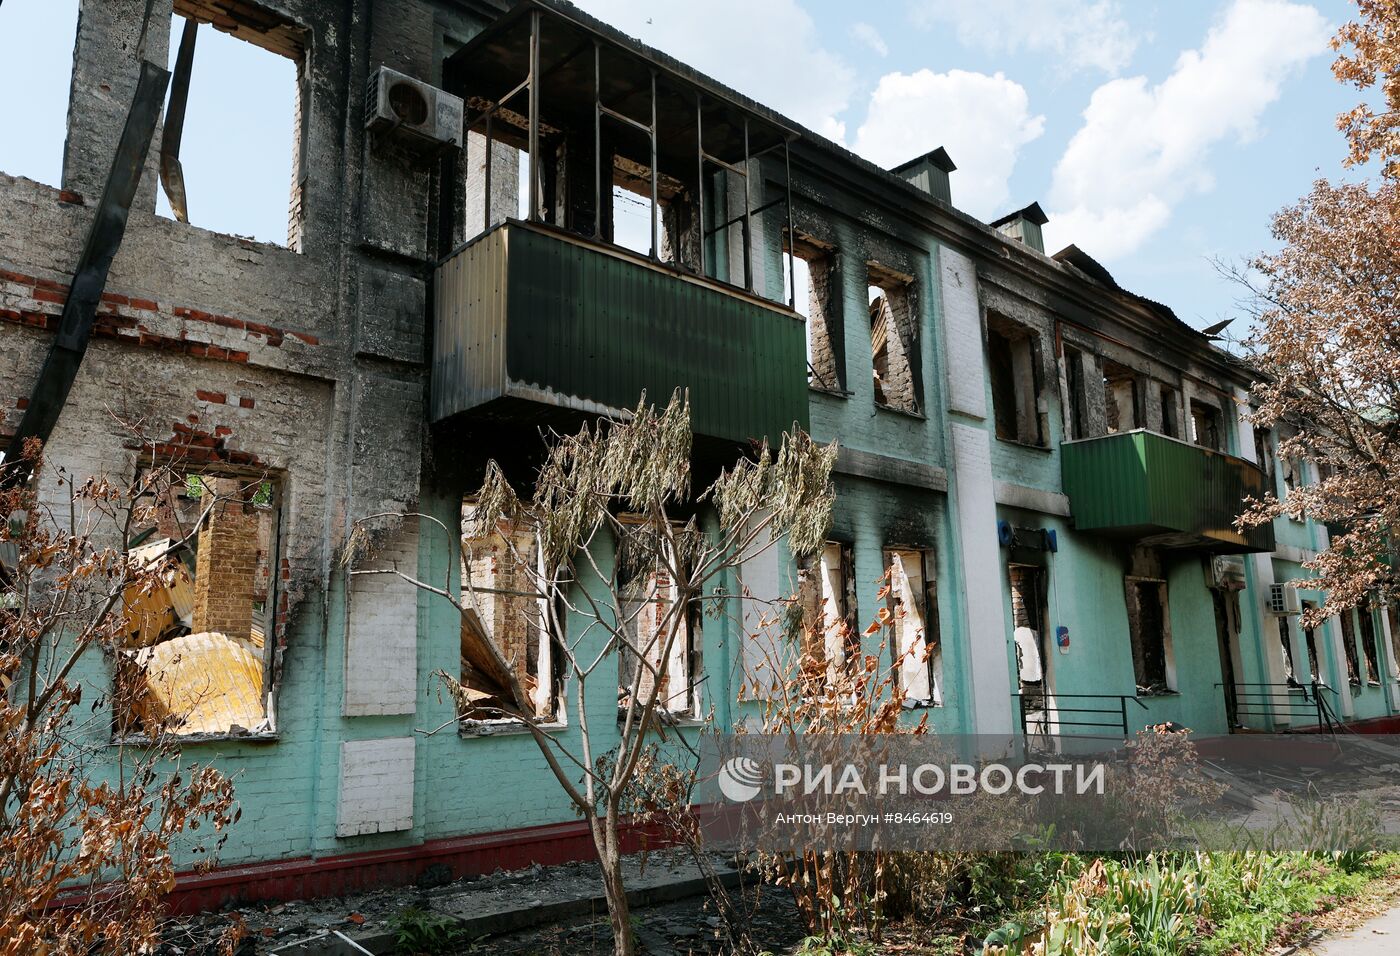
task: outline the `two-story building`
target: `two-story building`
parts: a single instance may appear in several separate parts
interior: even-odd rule
[[[836,667],[876,648],[861,633],[883,604],[899,612],[887,658],[908,711],[943,733],[1109,737],[1170,720],[1207,734],[1317,725],[1314,680],[1337,717],[1357,721],[1400,714],[1392,615],[1353,611],[1300,633],[1296,609],[1326,595],[1283,587],[1327,541],[1325,528],[1284,520],[1243,532],[1234,525],[1246,499],[1309,479],[1248,422],[1250,368],[1159,304],[1125,290],[1084,249],[1044,250],[1037,204],[988,225],[957,209],[955,162],[941,148],[887,171],[558,0],[158,0],[143,31],[144,0],[83,0],[75,41],[62,182],[50,186],[0,172],[0,442],[51,418],[47,456],[70,473],[130,477],[149,456],[186,463],[191,477],[132,551],[199,523],[189,559],[173,572],[169,618],[138,629],[130,655],[85,665],[97,698],[124,669],[173,698],[156,665],[235,669],[247,691],[188,726],[185,750],[235,773],[242,812],[218,871],[186,880],[190,901],[337,891],[448,864],[460,873],[589,853],[589,840],[520,724],[455,709],[431,677],[446,668],[488,703],[501,680],[474,649],[483,639],[511,646],[544,716],[566,692],[536,607],[490,534],[461,562],[454,537],[488,460],[522,476],[540,459],[542,428],[566,429],[688,387],[694,415],[696,480],[796,424],[839,446],[833,526],[821,556],[799,569],[774,550],[725,587],[804,600],[821,610],[819,651]],[[286,243],[255,242],[156,214],[159,171],[171,143],[157,119],[150,149],[132,147],[133,103],[161,107],[141,58],[163,64],[185,21],[209,24],[295,65],[294,157]],[[683,734],[710,712],[723,727],[744,716],[738,690],[765,652],[741,613],[697,622],[666,674],[668,707]],[[465,572],[495,597],[474,621],[396,576],[348,576],[342,559],[353,522],[377,514],[373,559],[458,590]],[[125,222],[96,294],[89,246],[116,209]],[[200,509],[207,488],[249,486],[238,507]],[[125,199],[110,187],[133,154],[140,185]],[[53,398],[58,353],[74,372],[66,397]],[[132,725],[115,714],[93,743],[107,745]],[[63,331],[87,301],[90,337]],[[598,700],[597,727],[616,716]]]

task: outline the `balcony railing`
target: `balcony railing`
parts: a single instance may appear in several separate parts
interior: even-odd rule
[[[1227,454],[1143,430],[1138,430],[1063,443],[1061,447],[1062,479],[1077,529],[1138,538],[1152,538],[1158,546],[1206,549],[1222,553],[1267,552],[1275,548],[1272,527],[1266,524],[1239,531],[1234,526],[1247,498],[1261,499],[1267,491],[1264,473],[1254,464]]]
[[[739,442],[766,437],[773,441],[795,423],[808,427],[804,325],[800,315],[766,300],[549,227],[512,221],[482,235],[445,260],[437,270],[431,413],[434,423],[460,415],[538,415],[543,409],[613,415],[634,408],[641,392],[662,404],[678,386],[689,389],[695,433]]]

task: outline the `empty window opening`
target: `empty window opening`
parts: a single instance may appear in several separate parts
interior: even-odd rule
[[[1045,433],[1040,413],[1040,377],[1038,367],[1038,338],[1031,330],[995,314],[989,314],[987,322],[987,352],[997,439],[1033,445],[1044,445]]]
[[[1304,466],[1302,461],[1294,456],[1283,459],[1283,480],[1285,488],[1285,499],[1297,491],[1306,484],[1303,475]]]
[[[1316,628],[1306,626],[1303,630],[1309,669],[1309,680],[1313,682],[1325,683],[1325,677],[1321,671]],[[1316,610],[1317,606],[1315,602],[1303,601],[1301,604],[1304,614]]]
[[[652,254],[651,212],[652,206],[649,193],[645,195],[615,184],[612,188],[612,214],[613,236],[612,240],[615,244],[647,256]]]
[[[869,263],[868,294],[874,390],[876,405],[916,414],[921,406],[917,378],[916,327],[911,290],[912,278]]]
[[[460,635],[461,678],[465,699],[458,717],[469,722],[519,721],[521,717],[511,685],[512,679],[521,689],[532,720],[549,721],[558,717],[564,665],[557,638],[562,610],[550,601],[550,592],[534,528],[501,520],[493,525],[481,519],[475,501],[465,500],[462,513],[461,602],[464,609]]]
[[[1071,439],[1080,439],[1089,437],[1087,402],[1084,371],[1085,355],[1080,350],[1065,345],[1064,352],[1065,386],[1066,392],[1065,417],[1065,431]]]
[[[680,606],[676,585],[657,553],[662,542],[647,539],[653,534],[644,524],[631,525],[620,543],[617,559],[617,586],[620,597],[619,628],[624,638],[618,657],[618,706],[620,718],[634,699],[639,710],[654,698],[658,709],[676,715],[693,715],[699,712],[698,688],[692,680],[699,624],[693,608]]]
[[[1394,679],[1400,679],[1400,607],[1393,603],[1386,605],[1385,612],[1387,616],[1390,632],[1391,649],[1390,676]]]
[[[1167,693],[1173,690],[1171,639],[1167,608],[1167,587],[1164,580],[1128,577],[1125,581],[1129,625],[1135,680],[1139,694],[1147,695]]]
[[[804,656],[804,676],[816,682],[835,683],[843,676],[856,673],[860,658],[860,641],[853,620],[855,603],[852,547],[846,544],[827,541],[817,559],[799,571],[799,586],[803,612]]]
[[[78,19],[79,0],[9,0],[0,7],[0,90],[6,90],[5,124],[13,135],[0,136],[0,170],[56,187],[61,186],[67,131],[67,121]]]
[[[1103,383],[1106,423],[1106,430],[1110,433],[1128,432],[1142,427],[1142,414],[1138,376],[1133,370],[1112,361],[1104,361],[1103,366]]]
[[[844,369],[840,360],[842,339],[839,309],[834,295],[835,285],[834,252],[831,248],[799,235],[796,243],[785,241],[782,262],[784,286],[784,301],[792,303],[795,310],[805,318],[806,341],[809,384],[814,387],[837,392],[844,390]]]
[[[1356,646],[1354,625],[1352,619],[1352,611],[1348,609],[1340,612],[1338,616],[1342,639],[1348,682],[1353,686],[1359,686],[1361,682],[1360,671]]]
[[[1179,396],[1176,390],[1167,386],[1161,386],[1159,396],[1161,412],[1161,433],[1167,437],[1180,438],[1182,434],[1180,424]]]
[[[1273,492],[1276,487],[1275,483],[1277,480],[1275,458],[1270,431],[1265,428],[1256,427],[1253,432],[1255,449],[1256,462],[1265,475],[1268,489]]]
[[[189,222],[216,231],[300,250],[303,238],[305,191],[308,172],[304,147],[309,118],[301,31],[244,0],[175,0],[168,64],[173,73],[171,106],[176,105],[180,75],[176,68],[187,25],[198,21],[188,85],[188,95],[182,127],[168,114],[161,149],[168,151],[178,140],[178,168]],[[156,212],[168,218],[179,218],[165,189],[159,189]]]
[[[1048,662],[1046,653],[1044,568],[1026,565],[1010,565],[1008,569],[1019,691],[1027,699],[1026,703],[1036,706],[1041,705],[1046,683],[1046,669]]]
[[[1369,608],[1362,606],[1357,609],[1362,654],[1365,661],[1366,675],[1367,681],[1372,684],[1378,684],[1380,679],[1379,649],[1373,615]]]
[[[941,705],[942,660],[933,559],[929,552],[918,550],[888,550],[885,555],[889,576],[889,609],[893,617],[893,649],[899,689],[905,707]]]
[[[1284,674],[1286,682],[1292,686],[1298,683],[1293,651],[1290,619],[1288,615],[1278,615],[1277,620],[1277,629],[1284,665]]]
[[[1221,420],[1221,412],[1218,406],[1193,399],[1190,404],[1194,443],[1198,445],[1219,451],[1223,451]]]
[[[267,680],[276,645],[279,488],[274,480],[191,475],[137,499],[138,529],[127,544],[128,560],[150,576],[145,584],[135,584],[125,593],[124,647],[117,661],[118,698],[117,734],[168,732],[178,735],[222,735],[271,731]]]

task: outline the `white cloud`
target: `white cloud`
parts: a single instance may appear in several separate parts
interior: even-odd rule
[[[1279,97],[1284,80],[1307,60],[1326,50],[1331,28],[1314,7],[1282,0],[1236,0],[1212,27],[1200,49],[1182,52],[1168,78],[1151,87],[1144,76],[1114,80],[1097,88],[1083,114],[1084,122],[1067,147],[1054,172],[1047,235],[1053,249],[1073,241],[1094,256],[1109,259],[1131,253],[1171,219],[1172,208],[1188,194],[1208,191],[1214,183],[1207,164],[1211,147],[1231,137],[1241,141],[1255,135],[1262,112]]]
[[[876,164],[890,167],[942,145],[960,167],[953,180],[953,200],[958,207],[983,217],[997,214],[1008,197],[1007,184],[1021,147],[1042,134],[1045,117],[1031,114],[1026,90],[1000,73],[992,75],[956,70],[938,74],[926,69],[910,74],[892,73],[882,77],[872,95],[866,121],[857,129],[854,150]]]
[[[852,26],[851,31],[852,36],[865,45],[879,56],[884,57],[888,55],[889,51],[887,44],[877,29],[872,25],[866,22],[857,22]]]
[[[995,53],[1013,54],[1023,50],[1053,54],[1064,66],[1077,69],[1092,68],[1116,75],[1130,62],[1139,40],[1122,16],[1119,0],[915,0],[910,13],[916,25],[929,29],[951,23],[961,44],[980,47]]]
[[[746,95],[830,137],[842,139],[846,128],[837,118],[847,107],[856,89],[856,74],[847,63],[821,45],[814,21],[796,0],[708,0],[702,4],[685,0],[575,0],[587,12],[690,65]]]

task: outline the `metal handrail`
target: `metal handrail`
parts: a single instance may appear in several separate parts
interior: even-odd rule
[[[1213,686],[1220,688],[1235,687],[1235,717],[1257,717],[1274,721],[1280,717],[1290,718],[1289,731],[1295,718],[1312,718],[1316,727],[1329,734],[1335,733],[1337,720],[1331,706],[1322,694],[1324,690],[1335,695],[1335,690],[1315,680],[1307,684],[1296,683],[1235,682],[1229,685],[1218,683]],[[1259,688],[1241,692],[1241,688]]]
[[[1030,715],[1037,711],[1044,714],[1043,726],[1047,728],[1052,721],[1056,727],[1082,727],[1106,730],[1116,729],[1126,738],[1129,734],[1127,702],[1132,701],[1144,710],[1149,708],[1136,695],[1090,694],[1061,694],[1053,693],[1029,695],[1019,693],[1011,695],[1019,700],[1021,730],[1024,737],[1030,735]],[[1077,715],[1105,715],[1116,716],[1118,720],[1064,720],[1062,714]],[[1080,701],[1094,702],[1103,701],[1117,701],[1118,707],[1065,706],[1065,702]],[[1033,699],[1040,701],[1042,706],[1033,710],[1028,701]],[[1048,729],[1039,732],[1048,734]]]

